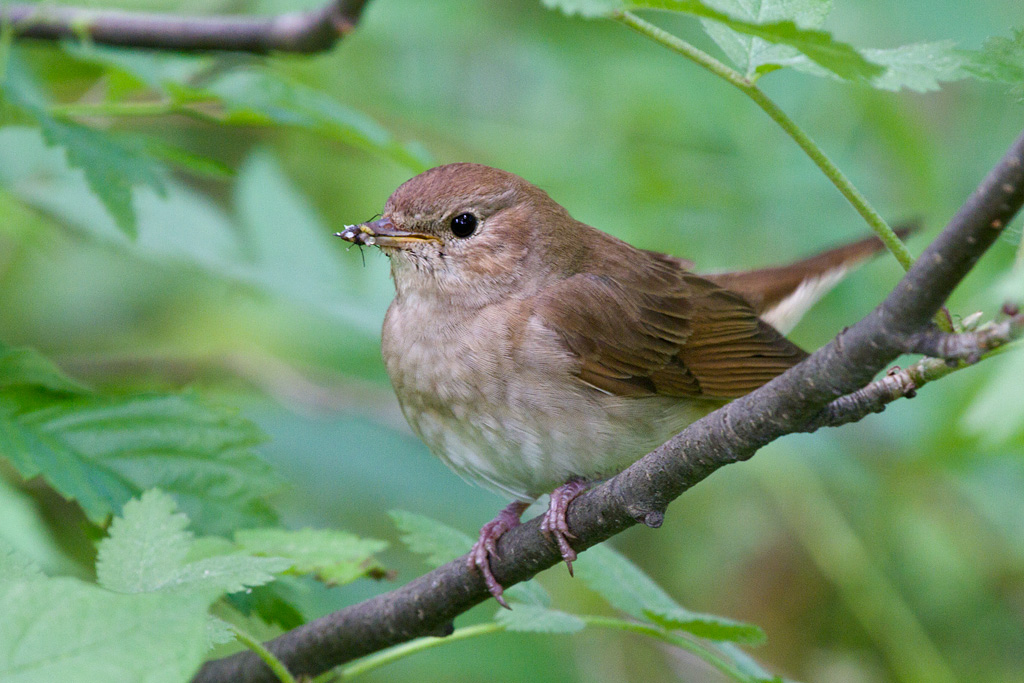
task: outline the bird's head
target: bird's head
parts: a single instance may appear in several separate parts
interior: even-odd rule
[[[589,229],[571,218],[567,211],[540,189],[515,174],[477,164],[459,163],[433,168],[403,183],[388,199],[381,219],[347,227],[338,236],[357,244],[378,246],[391,259],[392,271],[399,297],[412,289],[421,294],[431,292],[452,299],[463,305],[484,304],[501,298],[529,292],[564,273],[566,267],[579,260],[583,248],[578,231]]]

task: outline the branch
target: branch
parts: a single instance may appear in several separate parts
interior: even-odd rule
[[[913,398],[920,388],[957,370],[971,365],[995,353],[1004,351],[1006,345],[1021,338],[1024,333],[1024,315],[1004,311],[1009,317],[1001,322],[990,324],[975,332],[952,334],[933,329],[925,331],[911,339],[911,348],[907,351],[930,352],[932,357],[926,357],[906,369],[892,367],[884,377],[832,402],[810,420],[801,431],[812,432],[823,427],[835,427],[858,421],[869,414],[882,412],[888,404],[900,398]]]
[[[265,17],[232,17],[228,16],[190,17],[154,13],[95,10],[46,4],[13,4],[0,8],[0,22],[10,22],[16,37],[58,40],[83,37],[95,43],[118,46],[180,51],[230,51],[263,54],[274,51],[310,54],[330,50],[339,39],[353,30],[360,17],[367,0],[331,0],[321,8],[302,13],[297,12]]]
[[[660,526],[668,503],[724,465],[750,458],[759,448],[785,434],[803,431],[831,403],[858,390],[914,343],[956,285],[963,279],[1024,202],[1024,133],[880,306],[803,362],[757,390],[704,417],[618,475],[576,499],[567,516],[576,539],[575,550],[582,551],[640,522],[652,527]],[[267,643],[267,647],[297,675],[313,676],[348,661],[420,636],[450,632],[453,618],[490,597],[479,573],[468,569],[465,558],[459,558],[397,589],[305,624]],[[537,518],[504,534],[498,543],[499,557],[491,562],[496,577],[504,586],[512,586],[561,561],[557,548],[540,532]],[[255,655],[245,652],[205,664],[193,683],[236,681],[274,682],[274,676]]]

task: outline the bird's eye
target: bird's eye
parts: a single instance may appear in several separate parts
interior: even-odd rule
[[[450,226],[453,234],[457,237],[464,238],[468,237],[476,231],[478,225],[478,221],[475,215],[467,212],[468,213],[462,213],[452,218],[450,222]]]

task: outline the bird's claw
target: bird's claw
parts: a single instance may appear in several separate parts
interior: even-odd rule
[[[509,530],[520,524],[520,517],[529,504],[521,502],[514,502],[501,511],[496,517],[481,528],[478,539],[473,546],[467,558],[467,565],[471,570],[476,569],[482,574],[487,588],[490,593],[501,606],[507,609],[511,609],[503,596],[503,588],[494,576],[490,566],[490,559],[499,557],[497,551],[497,540]]]
[[[542,518],[541,531],[556,542],[561,555],[567,566],[570,576],[574,576],[572,562],[577,559],[577,554],[570,544],[569,539],[575,539],[568,526],[566,515],[569,504],[587,488],[586,482],[579,480],[573,480],[552,491],[549,507]]]

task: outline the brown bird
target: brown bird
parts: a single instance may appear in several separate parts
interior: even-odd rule
[[[461,476],[514,501],[483,529],[469,557],[500,604],[507,606],[488,562],[499,536],[517,524],[530,501],[552,493],[541,529],[556,542],[571,572],[575,556],[565,515],[569,503],[593,481],[614,475],[708,412],[755,389],[802,360],[808,354],[781,335],[852,266],[882,248],[876,237],[860,241],[787,266],[746,272],[696,275],[689,261],[636,247],[575,220],[542,190],[514,174],[481,165],[462,163],[436,167],[402,184],[387,201],[382,219],[347,227],[338,236],[354,243],[379,246],[390,259],[396,294],[384,320],[382,349],[385,364],[406,419],[430,450]]]

